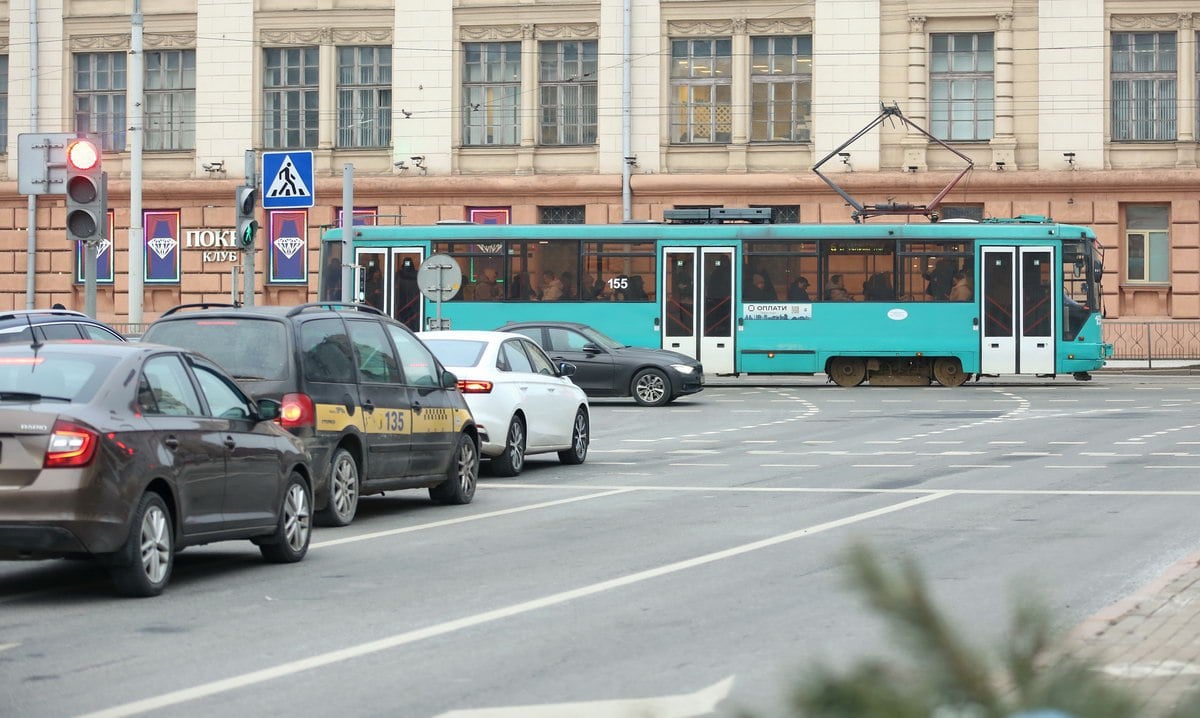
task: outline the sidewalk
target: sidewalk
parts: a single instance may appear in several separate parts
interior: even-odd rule
[[[1144,700],[1142,714],[1148,718],[1162,716],[1179,704],[1184,696],[1200,688],[1200,551],[1175,564],[1157,579],[1134,594],[1094,615],[1075,628],[1067,638],[1066,646],[1099,665],[1114,680],[1126,685],[1137,697]]]

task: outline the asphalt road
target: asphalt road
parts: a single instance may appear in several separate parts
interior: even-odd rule
[[[791,683],[819,660],[837,665],[876,653],[904,661],[880,622],[845,584],[844,550],[855,541],[867,541],[888,557],[915,556],[953,620],[983,647],[1003,636],[1016,592],[1035,592],[1064,631],[1136,589],[1199,545],[1200,377],[1102,376],[1091,382],[983,382],[958,388],[834,388],[813,380],[766,386],[715,386],[663,409],[642,409],[626,401],[594,401],[592,452],[584,466],[564,467],[553,458],[534,457],[516,479],[484,478],[472,505],[437,507],[418,491],[365,499],[355,524],[343,529],[317,529],[309,556],[300,565],[267,566],[248,542],[190,549],[179,556],[171,586],[156,600],[114,598],[104,573],[88,562],[0,563],[0,716],[168,714],[174,716],[248,715],[497,718],[735,715],[740,708],[779,717]]]

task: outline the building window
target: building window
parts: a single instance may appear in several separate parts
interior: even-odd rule
[[[597,40],[541,42],[539,63],[541,135],[540,142],[546,145],[588,145],[597,143]]]
[[[750,208],[767,208],[771,210],[771,216],[770,223],[775,224],[795,224],[800,222],[800,210],[799,205],[759,205],[751,204]]]
[[[671,122],[671,141],[678,143],[727,143],[731,141],[731,117],[732,71],[731,40],[727,38],[672,39],[671,77],[672,95]]]
[[[194,49],[145,52],[145,150],[189,150],[195,148],[195,109],[196,63]]]
[[[1126,230],[1126,279],[1130,282],[1169,283],[1169,258],[1170,252],[1169,229],[1169,207],[1165,205],[1130,205],[1125,208]]]
[[[538,220],[540,224],[585,224],[585,205],[574,205],[572,206],[538,206]]]
[[[103,149],[107,151],[121,151],[125,149],[126,117],[126,79],[127,55],[123,52],[105,53],[76,53],[75,59],[74,99],[75,103],[75,131],[93,133],[99,137]]]
[[[994,62],[993,37],[991,33],[932,34],[930,93],[931,132],[936,138],[952,141],[990,140],[993,136],[994,114]]]
[[[517,145],[520,140],[520,118],[521,42],[495,42],[491,43],[463,43],[464,58],[463,85],[464,98],[463,121],[463,144],[468,146]]]
[[[319,71],[318,48],[314,47],[265,48],[264,53],[264,81],[263,141],[265,149],[286,149],[315,148],[318,142],[319,98]]]
[[[0,55],[0,154],[7,153],[8,113],[8,77],[9,59],[7,55]]]
[[[752,39],[752,100],[751,141],[773,141],[806,142],[811,140],[812,36],[757,37]]]
[[[1114,141],[1174,140],[1176,136],[1176,49],[1174,32],[1137,32],[1133,33],[1114,33],[1112,37],[1112,125],[1111,136]]]
[[[391,140],[392,86],[391,46],[344,46],[337,48],[338,68],[337,90],[338,94],[338,147],[388,147]]]

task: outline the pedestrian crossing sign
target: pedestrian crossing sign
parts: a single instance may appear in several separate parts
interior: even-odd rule
[[[265,209],[300,208],[312,207],[314,203],[314,191],[313,154],[312,150],[296,151],[263,152],[262,175],[263,180],[262,205]]]

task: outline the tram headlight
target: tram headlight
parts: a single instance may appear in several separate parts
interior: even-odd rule
[[[681,364],[671,364],[671,368],[682,374],[688,375],[692,374],[695,370],[693,366]]]

